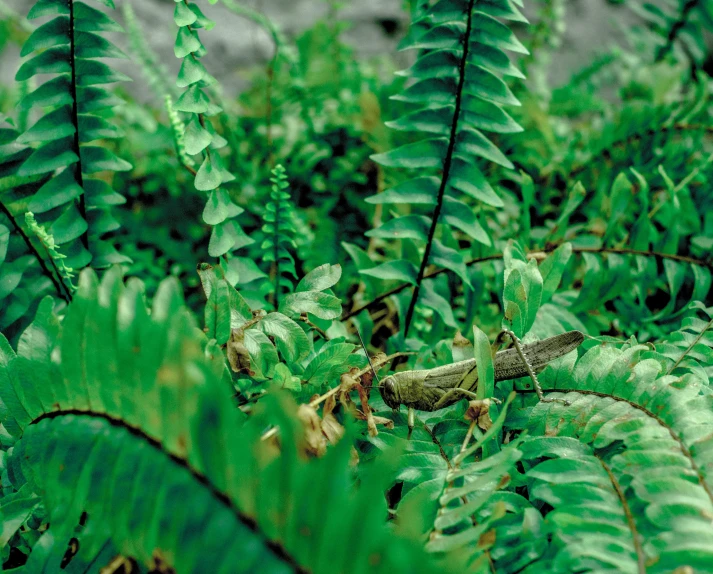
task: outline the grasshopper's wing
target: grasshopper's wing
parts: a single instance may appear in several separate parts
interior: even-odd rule
[[[424,387],[444,389],[450,389],[458,387],[468,373],[477,366],[474,358],[469,360],[463,361],[435,368],[430,370],[424,380],[423,385]]]
[[[522,347],[523,352],[535,372],[540,371],[550,362],[576,349],[584,341],[584,335],[578,331],[570,331],[560,335],[554,336]],[[496,382],[504,380],[514,379],[528,375],[527,369],[515,347],[496,353],[494,363]]]

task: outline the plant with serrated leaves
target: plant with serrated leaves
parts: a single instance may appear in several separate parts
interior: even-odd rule
[[[43,113],[38,121],[17,138],[17,143],[33,144],[33,152],[16,170],[16,176],[33,178],[39,185],[29,199],[29,209],[36,214],[41,214],[41,222],[50,225],[49,231],[63,248],[71,268],[82,269],[90,263],[99,268],[126,261],[104,236],[119,226],[111,214],[111,207],[124,202],[124,198],[95,174],[129,170],[131,165],[114,154],[107,146],[95,145],[97,141],[119,138],[121,134],[106,118],[106,112],[121,101],[101,86],[130,79],[99,60],[103,58],[124,58],[125,54],[99,33],[122,31],[121,27],[106,13],[84,3],[72,0],[67,2],[39,0],[28,13],[28,21],[50,16],[49,20],[34,30],[23,46],[21,55],[28,57],[16,74],[17,81],[25,81],[40,74],[55,75],[25,97],[18,105],[22,108],[41,108]],[[113,0],[101,0],[100,4],[113,9]],[[2,198],[5,205],[10,207],[12,199]]]
[[[402,203],[427,206],[430,215],[413,214],[393,219],[370,233],[383,238],[396,237],[416,244],[415,260],[401,259],[384,263],[369,272],[385,279],[404,276],[413,286],[413,293],[403,319],[404,333],[408,334],[416,304],[423,288],[425,299],[432,300],[443,297],[422,282],[430,262],[453,268],[466,286],[471,287],[453,230],[461,232],[474,241],[487,245],[493,242],[478,219],[483,206],[498,208],[504,205],[478,164],[480,158],[511,169],[513,165],[483,132],[506,133],[521,131],[520,127],[501,107],[520,104],[500,76],[523,76],[509,60],[504,50],[527,53],[526,49],[500,20],[525,22],[524,18],[514,5],[519,3],[464,0],[437,3],[411,27],[401,49],[419,49],[423,52],[406,74],[415,82],[396,97],[402,100],[423,107],[387,124],[391,129],[426,134],[428,138],[373,157],[384,167],[418,170],[416,177],[370,199],[374,203]],[[475,205],[463,203],[459,197],[477,201]],[[439,224],[443,223],[441,240],[436,235]],[[424,244],[423,254],[417,248]],[[435,170],[437,175],[424,175]]]
[[[283,166],[277,165],[272,171],[270,200],[265,207],[262,230],[265,237],[260,246],[264,254],[263,261],[272,264],[271,274],[274,278],[273,303],[278,308],[283,290],[292,291],[292,285],[291,280],[283,275],[290,275],[292,279],[297,279],[297,275],[293,253],[296,247],[294,238],[295,234],[294,215],[286,172]]]
[[[227,141],[217,132],[210,119],[223,110],[212,101],[206,89],[217,81],[208,72],[199,59],[207,53],[200,40],[198,30],[203,29],[210,30],[215,24],[203,14],[197,4],[183,0],[175,2],[174,21],[178,29],[174,49],[175,56],[183,61],[175,85],[185,89],[173,106],[174,111],[188,113],[189,117],[180,147],[189,155],[201,155],[201,165],[195,173],[194,185],[197,190],[207,192],[208,197],[203,214],[203,221],[212,227],[208,253],[213,257],[219,257],[252,243],[235,218],[245,210],[235,204],[224,184],[236,179],[224,166],[223,160],[218,150],[227,146]]]
[[[63,278],[62,257],[72,245],[56,241],[50,219],[24,219],[41,187],[74,171],[75,163],[27,176],[18,170],[47,144],[17,138],[69,103],[14,109],[0,128],[0,506],[3,568],[19,572],[112,570],[198,572],[284,571],[495,572],[706,572],[713,561],[711,467],[713,343],[713,215],[713,151],[707,65],[690,44],[705,28],[701,1],[660,3],[672,16],[655,35],[625,31],[626,44],[599,54],[559,87],[549,83],[570,4],[556,0],[534,0],[526,7],[534,25],[525,28],[518,0],[420,0],[407,3],[414,20],[403,44],[420,50],[410,71],[395,81],[379,77],[393,65],[389,58],[359,62],[342,38],[341,3],[329,1],[327,17],[293,41],[264,16],[225,0],[222,5],[266,30],[278,49],[237,99],[206,74],[198,31],[212,25],[194,4],[174,2],[183,106],[200,105],[188,112],[129,98],[116,112],[90,112],[126,136],[110,142],[112,151],[135,164],[129,172],[97,174],[127,198],[115,244],[135,262],[103,273],[80,271],[76,293]],[[32,10],[75,10],[40,27],[11,15],[12,43],[27,37],[38,59],[67,80],[66,53],[82,96],[97,69],[91,50],[107,50],[79,2],[40,0]],[[474,358],[478,365],[466,381],[475,396],[435,412],[416,412],[410,432],[406,413],[388,408],[378,392],[388,371],[435,368]],[[582,345],[535,374],[548,403],[537,400],[533,377],[495,383],[491,343],[504,327],[527,344],[575,329],[585,334]],[[129,12],[130,52],[144,68],[154,52]],[[251,245],[232,246],[197,268],[229,234],[238,214]],[[12,110],[21,93],[31,94],[39,74],[12,89],[0,88],[0,110]],[[418,162],[399,170],[367,161],[373,152],[387,163]],[[195,189],[217,171],[221,182],[212,189]],[[656,36],[672,48],[661,57]],[[54,198],[79,205],[79,194]],[[63,22],[80,23],[62,38]],[[380,117],[399,117],[387,131]],[[0,33],[8,28],[0,0]]]

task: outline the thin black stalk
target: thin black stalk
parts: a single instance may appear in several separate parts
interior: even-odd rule
[[[426,245],[412,296],[405,319],[404,336],[408,335],[415,308],[420,292],[420,287],[425,275],[440,215],[452,165],[453,155],[455,148],[459,117],[462,103],[462,94],[465,80],[467,60],[469,51],[469,41],[472,25],[472,12],[476,0],[471,0],[468,4],[468,11],[466,31],[464,37],[463,53],[459,68],[459,79],[456,91],[454,112],[449,142],[444,162],[442,179],[438,192]]]

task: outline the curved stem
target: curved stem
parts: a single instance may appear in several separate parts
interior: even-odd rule
[[[432,216],[431,226],[428,235],[426,245],[410,303],[406,314],[404,326],[404,336],[407,336],[412,320],[415,308],[420,292],[420,288],[425,275],[438,223],[451,170],[456,141],[460,112],[462,104],[462,97],[465,80],[467,59],[468,59],[470,35],[472,27],[472,12],[476,0],[470,0],[467,9],[467,20],[463,43],[463,53],[459,66],[459,78],[455,96],[454,112],[448,144],[443,167],[443,172],[434,210]]]
[[[684,5],[678,18],[669,31],[664,46],[661,46],[657,52],[655,60],[656,63],[660,62],[670,52],[679,33],[687,23],[690,13],[698,4],[699,0],[688,0],[685,5]]]
[[[604,254],[608,253],[645,256],[671,260],[707,268],[713,271],[713,260],[703,260],[687,256],[650,251],[644,251],[625,248],[610,248],[604,247],[598,248],[574,247],[572,253],[597,253]],[[345,321],[374,306],[391,296],[399,293],[410,286],[410,283],[403,283],[363,305],[343,315],[341,320]],[[504,256],[501,252],[469,260],[465,265],[469,266],[500,259]],[[526,255],[533,258],[541,258],[555,250],[561,245],[557,244],[541,250],[527,252]],[[423,279],[429,279],[448,272],[453,272],[448,268],[441,268],[424,275]]]
[[[0,200],[0,211],[7,217],[30,251],[38,262],[44,274],[51,280],[58,295],[61,298],[67,303],[71,302],[72,298],[71,292],[61,278],[62,276],[53,259],[49,258],[55,271],[55,273],[48,267],[44,259],[34,245],[29,237],[15,219],[4,203]]]

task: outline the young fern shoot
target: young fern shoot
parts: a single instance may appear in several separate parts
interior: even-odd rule
[[[289,185],[284,167],[278,164],[272,171],[270,201],[266,206],[262,231],[267,235],[261,246],[264,253],[263,261],[272,263],[274,275],[274,289],[273,300],[275,308],[279,308],[281,290],[289,283],[292,288],[290,279],[284,278],[282,274],[288,274],[296,280],[297,276],[294,259],[288,248],[296,249],[294,238],[295,230],[293,219],[294,213],[289,192]]]

